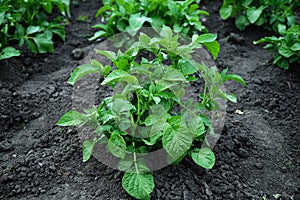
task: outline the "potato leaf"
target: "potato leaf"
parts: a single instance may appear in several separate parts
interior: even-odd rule
[[[191,156],[194,162],[200,166],[206,169],[212,169],[215,163],[215,156],[213,152],[210,148],[202,148],[199,150],[200,149],[196,149],[192,152]]]
[[[19,56],[20,55],[20,51],[12,47],[7,47],[3,49],[2,50],[0,53],[0,60],[5,59],[16,56]]]
[[[109,152],[113,154],[115,156],[119,158],[120,158],[124,159],[126,154],[126,147],[127,149],[126,143],[123,138],[116,129],[112,134],[109,140],[108,141],[108,145],[107,147]]]
[[[95,139],[93,140],[88,140],[84,141],[82,146],[83,158],[83,162],[87,162],[90,158],[92,155],[93,150],[94,146],[95,145],[97,140]]]
[[[100,66],[90,64],[86,64],[78,67],[72,72],[71,76],[68,81],[69,84],[73,85],[80,79],[85,76],[89,74],[96,73],[101,73],[103,69],[103,65],[102,67]]]
[[[233,6],[231,5],[227,5],[229,6],[222,6],[219,12],[222,19],[225,20],[227,19],[232,15],[233,11]]]
[[[70,111],[66,113],[60,118],[60,119],[57,123],[57,125],[62,126],[78,126],[82,125],[85,121],[85,120],[84,116],[80,113],[76,111]]]
[[[153,190],[155,185],[154,184],[154,179],[152,174],[150,173],[142,173],[126,172],[123,177],[122,180],[122,185],[126,192],[137,199],[150,200],[150,194]]]
[[[262,13],[262,12],[264,8],[264,6],[260,6],[259,8],[253,7],[248,8],[246,12],[247,17],[250,22],[251,24],[252,22],[252,24],[256,22]]]

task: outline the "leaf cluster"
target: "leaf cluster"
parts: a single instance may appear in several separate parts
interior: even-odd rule
[[[300,63],[300,25],[295,25],[291,26],[287,31],[286,28],[283,24],[281,28],[280,26],[280,32],[281,36],[275,36],[265,37],[259,40],[254,42],[256,44],[265,43],[269,43],[263,47],[267,49],[274,51],[278,51],[278,55],[275,55],[273,63],[280,67],[284,69],[288,69],[290,64],[296,62]]]
[[[144,33],[140,33],[138,40],[130,48],[122,53],[120,49],[117,53],[110,51],[97,50],[95,51],[111,60],[113,66],[106,65],[95,60],[91,60],[90,64],[80,66],[74,70],[68,82],[73,85],[86,74],[97,73],[105,78],[100,85],[107,85],[115,89],[114,95],[105,98],[98,107],[88,110],[83,114],[76,111],[69,111],[56,123],[61,126],[82,126],[86,124],[93,125],[96,129],[96,135],[94,140],[86,140],[83,144],[83,162],[87,161],[91,157],[95,143],[106,144],[107,151],[119,159],[119,169],[126,172],[122,180],[123,188],[132,196],[139,199],[150,199],[150,194],[154,188],[154,179],[142,155],[164,148],[167,153],[169,163],[177,163],[186,156],[190,156],[195,163],[204,168],[211,169],[215,162],[215,156],[210,148],[199,148],[200,144],[204,141],[205,136],[208,131],[213,135],[213,129],[209,117],[205,115],[205,111],[219,110],[218,98],[224,99],[236,102],[236,96],[223,92],[221,87],[227,80],[235,80],[245,85],[244,79],[234,74],[227,74],[227,69],[219,73],[216,67],[208,67],[195,61],[192,54],[204,46],[216,57],[220,49],[216,41],[216,35],[212,34],[193,35],[192,40],[185,44],[181,44],[178,38],[178,34],[174,34],[169,27],[163,26],[157,37],[150,37]],[[185,89],[189,82],[202,79],[205,83],[203,91],[196,102],[189,100],[184,101]],[[150,61],[144,55],[144,51],[153,53],[155,57]],[[182,110],[176,112],[176,107]]]
[[[300,6],[300,1],[296,0],[224,0],[221,8],[220,9],[220,15],[223,20],[227,19],[230,17],[236,17],[235,22],[237,29],[244,30],[248,25],[253,24],[257,26],[263,26],[265,28],[274,32],[276,36],[266,37],[254,42],[254,44],[269,43],[264,47],[267,49],[278,52],[278,54],[274,56],[274,64],[284,69],[288,69],[290,64],[290,63],[299,62],[300,58],[299,37],[299,22],[297,22],[295,14],[295,9]]]
[[[105,0],[103,2],[104,6],[99,9],[96,15],[97,17],[101,16],[101,21],[107,24],[98,24],[93,27],[99,29],[90,40],[96,39],[102,36],[109,37],[119,32],[132,31],[131,35],[135,35],[137,30],[144,26],[150,26],[155,28],[160,27],[160,28],[164,25],[171,27],[176,32],[183,33],[190,36],[194,33],[198,31],[206,33],[208,32],[205,26],[201,23],[200,19],[204,16],[208,16],[210,14],[206,11],[200,10],[198,4],[200,0],[177,1],[171,0],[127,0],[129,1],[121,0]]]
[[[27,48],[36,53],[40,53],[53,52],[53,43],[52,39],[54,34],[58,35],[64,42],[65,39],[65,31],[63,26],[59,23],[62,19],[57,18],[50,22],[47,19],[48,15],[52,13],[55,6],[63,16],[70,16],[70,9],[69,11],[70,0],[0,0],[0,35],[1,39],[0,46],[0,60],[20,55],[21,51],[13,47],[17,45],[22,46],[26,44]]]
[[[230,17],[235,17],[235,24],[240,30],[244,30],[248,25],[253,24],[257,26],[263,26],[268,29],[279,33],[278,25],[284,25],[291,26],[296,24],[296,19],[294,11],[296,7],[300,6],[300,2],[292,0],[224,0],[221,8],[220,9],[220,16],[224,21]]]

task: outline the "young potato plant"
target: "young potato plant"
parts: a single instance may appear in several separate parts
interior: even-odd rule
[[[300,1],[290,0],[224,0],[222,6],[220,10],[220,16],[224,21],[230,17],[235,17],[235,23],[237,28],[243,31],[247,25],[254,24],[258,26],[264,25],[263,26],[268,29],[274,31],[279,34],[278,25],[286,25],[291,26],[296,24],[296,19],[294,11],[296,7],[300,6]]]
[[[274,57],[274,61],[273,63],[280,67],[284,69],[288,69],[290,64],[295,62],[300,63],[300,25],[295,25],[291,26],[288,30],[286,30],[286,26],[282,25],[279,29],[281,36],[277,37],[276,36],[266,37],[254,42],[256,44],[265,43],[269,43],[263,47],[267,49],[274,51],[278,51],[278,54]]]
[[[65,31],[63,26],[59,24],[59,18],[57,18],[51,22],[47,22],[47,15],[51,14],[53,10],[53,7],[57,7],[61,14],[70,16],[69,6],[71,1],[67,0],[0,0],[0,35],[1,39],[0,46],[0,60],[20,55],[21,51],[13,47],[16,45],[22,46],[26,43],[27,48],[36,53],[40,53],[53,52],[53,43],[52,38],[54,34],[58,35],[64,42],[65,39]]]
[[[204,25],[200,21],[203,15],[208,17],[209,13],[206,11],[200,10],[198,4],[200,0],[177,1],[171,0],[130,0],[126,1],[122,0],[103,0],[103,6],[98,11],[96,15],[98,18],[101,14],[101,21],[107,24],[98,24],[93,27],[99,29],[90,40],[93,40],[103,36],[108,37],[120,32],[125,32],[130,30],[131,35],[135,35],[137,30],[143,26],[161,27],[165,25],[172,27],[175,32],[183,33],[190,36],[194,33],[198,31],[206,33],[208,32]]]
[[[118,164],[119,170],[125,171],[122,181],[122,186],[128,194],[138,199],[150,199],[150,194],[154,188],[154,179],[146,155],[162,148],[166,152],[168,164],[177,163],[186,156],[190,156],[195,163],[206,169],[211,169],[215,162],[215,156],[210,148],[201,146],[207,132],[213,133],[213,128],[207,112],[219,109],[218,98],[236,102],[236,97],[232,94],[227,94],[220,88],[227,80],[235,80],[245,85],[244,79],[234,74],[227,74],[227,69],[219,73],[216,67],[208,67],[201,63],[197,63],[193,57],[201,47],[205,46],[210,53],[216,57],[220,50],[216,40],[217,36],[213,34],[192,35],[192,40],[185,44],[181,44],[178,38],[178,34],[173,34],[172,29],[164,25],[158,35],[152,38],[141,31],[137,42],[123,52],[119,50],[117,54],[111,51],[97,50],[95,51],[111,60],[113,66],[93,60],[88,64],[80,66],[74,70],[68,82],[73,85],[86,74],[96,73],[104,77],[101,85],[108,85],[114,89],[114,93],[110,96],[103,99],[99,106],[92,108],[83,113],[72,110],[63,115],[57,123],[60,126],[82,126],[86,124],[97,129],[92,139],[83,142],[83,161],[86,162],[90,158],[97,143],[102,143],[109,153],[119,159]],[[201,80],[203,84],[199,85],[196,91],[201,91],[196,100],[183,100],[187,95],[185,88],[190,82]],[[159,162],[161,157],[154,157],[154,163]],[[151,53],[154,57],[150,59],[145,52]]]

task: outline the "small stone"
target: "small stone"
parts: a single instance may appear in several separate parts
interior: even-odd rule
[[[45,189],[41,189],[40,192],[41,193],[46,193],[46,190]]]
[[[282,166],[281,172],[285,173],[289,170],[286,169],[288,168],[284,166],[283,168]]]
[[[72,52],[71,57],[75,60],[81,60],[82,59],[84,55],[84,51],[82,49],[76,48],[78,49],[74,49]]]
[[[245,149],[241,148],[235,152],[239,157],[244,158],[248,158],[249,156],[249,154]]]
[[[6,152],[14,150],[13,146],[7,141],[4,141],[0,143],[0,152]]]
[[[183,199],[186,200],[194,200],[195,198],[192,192],[186,191],[184,191],[183,194]]]
[[[230,33],[229,40],[231,42],[235,44],[244,44],[245,43],[245,39],[241,36],[235,33]]]
[[[262,169],[263,168],[263,164],[261,163],[255,163],[255,167],[258,169]]]
[[[55,98],[59,96],[59,94],[60,93],[56,92],[51,96]]]
[[[212,196],[212,192],[206,182],[205,183],[204,181],[205,191],[208,196]]]
[[[259,85],[261,86],[263,83],[261,79],[254,79],[253,82],[254,84]]]

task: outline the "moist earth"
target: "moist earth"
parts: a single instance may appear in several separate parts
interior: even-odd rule
[[[154,172],[155,188],[150,199],[186,199],[276,199],[273,195],[280,194],[282,199],[300,199],[300,146],[300,65],[294,65],[288,70],[283,70],[271,64],[273,54],[258,46],[253,45],[252,41],[270,34],[262,29],[250,26],[244,33],[236,29],[232,20],[222,21],[218,14],[221,1],[208,1],[200,4],[212,14],[203,21],[212,33],[217,33],[222,48],[216,63],[220,70],[229,67],[229,72],[239,74],[247,81],[247,88],[231,81],[225,86],[228,92],[237,94],[238,104],[228,103],[224,127],[219,140],[213,149],[216,155],[216,164],[212,170],[201,169],[188,158],[184,159],[179,165],[169,166]],[[93,158],[86,163],[82,163],[81,141],[75,129],[58,127],[55,124],[60,117],[72,107],[72,87],[66,83],[71,71],[81,63],[91,49],[100,41],[90,43],[87,39],[95,31],[90,27],[100,21],[93,16],[101,5],[101,1],[73,1],[71,9],[73,15],[67,28],[67,41],[63,43],[57,39],[55,43],[55,53],[34,55],[26,50],[21,57],[0,61],[0,192],[0,199],[36,200],[73,199],[133,199],[120,187],[123,173],[110,168]],[[85,23],[75,19],[81,16],[89,16]],[[107,91],[100,88],[99,92],[105,95]]]

